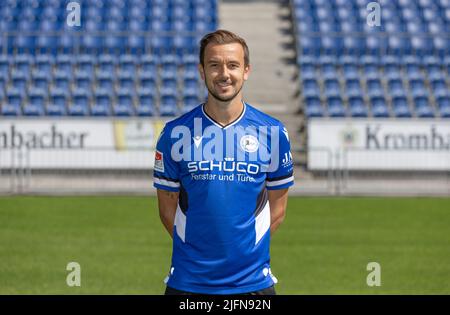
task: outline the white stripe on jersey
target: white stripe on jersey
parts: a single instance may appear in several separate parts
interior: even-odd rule
[[[266,181],[266,185],[267,187],[271,187],[285,184],[289,182],[294,180],[294,176],[292,176],[281,180],[275,181]]]
[[[181,186],[180,185],[179,183],[170,181],[163,179],[155,177],[154,176],[154,181],[156,184],[165,185],[163,186],[173,187],[177,188]]]

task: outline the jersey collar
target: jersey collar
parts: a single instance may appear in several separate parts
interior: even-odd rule
[[[202,109],[203,115],[215,125],[218,127],[222,129],[225,129],[237,123],[241,120],[244,115],[246,111],[246,104],[243,100],[242,102],[243,106],[243,109],[241,113],[235,120],[224,126],[223,126],[217,122],[211,117],[206,113],[204,109],[205,103],[203,103],[201,107]]]

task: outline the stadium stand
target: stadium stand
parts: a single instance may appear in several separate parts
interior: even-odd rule
[[[111,115],[124,116],[170,116],[180,114],[192,108],[193,104],[204,100],[205,93],[200,84],[196,68],[198,57],[198,42],[202,35],[218,27],[217,0],[80,0],[81,12],[81,26],[69,27],[66,22],[68,12],[65,8],[70,1],[52,0],[6,0],[0,2],[0,75],[0,115],[7,116],[65,116],[107,116]]]
[[[407,118],[411,117],[424,118],[449,118],[450,74],[450,0],[380,0],[382,22],[380,26],[370,26],[365,22],[368,14],[367,5],[370,1],[364,0],[291,0],[291,6],[293,14],[300,79],[301,101],[306,118],[319,117],[344,117]]]

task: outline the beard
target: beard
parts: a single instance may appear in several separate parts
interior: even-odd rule
[[[243,84],[241,85],[237,91],[230,96],[224,97],[221,96],[213,90],[214,89],[210,87],[210,85],[207,80],[205,80],[207,89],[208,89],[209,94],[213,96],[216,100],[218,100],[222,102],[229,102],[233,100],[240,92],[243,86]]]

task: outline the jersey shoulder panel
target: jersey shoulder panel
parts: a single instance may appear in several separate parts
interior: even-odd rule
[[[278,126],[284,128],[284,127],[283,123],[279,120],[262,111],[247,103],[246,102],[249,117],[250,119],[258,121],[260,125],[273,126]]]

